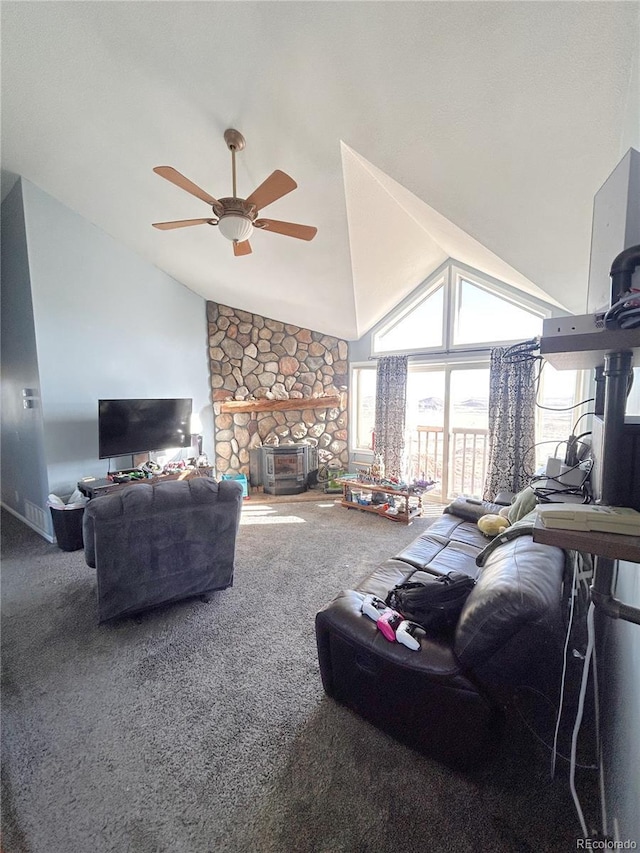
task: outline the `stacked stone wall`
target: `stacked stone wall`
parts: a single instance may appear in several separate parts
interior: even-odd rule
[[[249,473],[250,450],[261,445],[283,445],[306,442],[318,448],[319,462],[338,467],[348,467],[348,345],[346,341],[314,331],[208,301],[207,307],[210,377],[214,418],[215,462],[217,474]],[[222,404],[228,400],[260,402],[261,411],[243,412],[222,412]],[[278,409],[278,402],[300,399],[300,408]],[[338,398],[332,406],[322,406],[322,398],[329,396]]]

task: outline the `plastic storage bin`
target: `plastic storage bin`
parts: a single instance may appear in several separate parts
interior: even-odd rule
[[[221,479],[226,480],[236,480],[241,483],[242,488],[242,492],[243,498],[248,498],[248,484],[246,475],[242,474],[228,475],[223,474]]]
[[[64,551],[75,551],[83,548],[83,540],[82,529],[84,510],[84,506],[71,508],[50,506],[54,531],[59,548]]]

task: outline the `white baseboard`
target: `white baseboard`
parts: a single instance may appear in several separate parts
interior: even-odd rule
[[[4,501],[0,501],[0,506],[26,525],[32,529],[46,540],[52,544],[56,542],[55,537],[39,526],[35,523],[18,512],[11,507],[7,505]]]

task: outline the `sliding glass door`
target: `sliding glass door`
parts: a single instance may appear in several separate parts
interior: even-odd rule
[[[488,416],[489,368],[487,360],[471,364],[447,363],[436,365],[414,365],[409,370],[407,390],[406,439],[406,462],[409,479],[420,478],[437,480],[438,486],[426,496],[438,501],[447,500],[459,494],[481,496],[484,484],[488,451]]]

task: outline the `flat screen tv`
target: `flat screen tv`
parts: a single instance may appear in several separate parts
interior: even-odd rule
[[[135,399],[99,400],[98,424],[99,440],[99,459],[112,458],[132,454],[175,448],[189,447],[191,443],[190,426],[190,418],[192,410],[192,398],[182,399]]]

